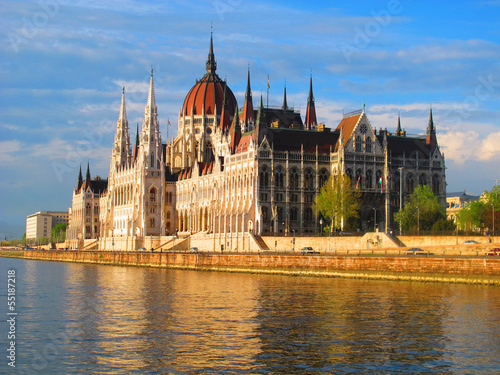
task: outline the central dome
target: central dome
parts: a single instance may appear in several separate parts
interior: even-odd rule
[[[224,81],[220,79],[216,72],[216,64],[213,51],[213,42],[211,36],[210,47],[210,51],[208,56],[208,60],[206,64],[207,72],[202,79],[196,82],[187,95],[184,101],[182,109],[182,116],[199,115],[220,115],[224,105],[224,90],[226,87],[226,100],[227,108],[232,112],[236,107],[237,103],[234,94]]]

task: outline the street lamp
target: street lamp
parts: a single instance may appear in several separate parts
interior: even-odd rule
[[[320,224],[320,233],[322,236],[322,229],[323,221],[321,217],[319,222]]]
[[[493,236],[495,236],[495,213],[494,204],[491,204],[492,208],[492,228]]]

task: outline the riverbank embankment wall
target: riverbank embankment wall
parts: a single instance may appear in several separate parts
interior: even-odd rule
[[[369,256],[300,255],[286,254],[228,254],[206,253],[159,253],[137,252],[101,252],[57,251],[24,251],[24,259],[30,259],[101,264],[124,266],[140,266],[207,271],[241,272],[292,275],[359,278],[414,281],[447,282],[477,284],[500,285],[500,258],[432,257],[400,256]]]

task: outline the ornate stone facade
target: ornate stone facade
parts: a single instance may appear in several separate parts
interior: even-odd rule
[[[400,119],[395,133],[373,128],[364,110],[346,114],[333,131],[317,121],[311,76],[305,121],[301,117],[300,112],[288,107],[285,88],[282,107],[265,107],[261,96],[258,108],[254,110],[249,71],[243,108],[239,108],[235,97],[227,83],[219,78],[211,39],[205,75],[189,90],[179,114],[177,137],[163,145],[160,135],[152,73],[142,130],[137,129],[135,147],[131,146],[123,92],[109,175],[106,186],[95,191],[99,196],[97,225],[90,232],[71,229],[68,233],[84,233],[83,238],[105,238],[118,237],[142,238],[178,235],[212,238],[214,249],[244,250],[250,248],[248,241],[259,241],[258,236],[274,234],[288,235],[320,233],[320,218],[313,208],[314,199],[330,176],[345,173],[350,177],[353,188],[358,188],[362,195],[358,230],[393,229],[393,214],[418,184],[430,185],[444,207],[446,194],[445,165],[438,144],[431,110],[426,137],[409,137],[401,128]],[[74,195],[72,213],[79,210],[83,184],[92,190],[92,184],[80,181]]]

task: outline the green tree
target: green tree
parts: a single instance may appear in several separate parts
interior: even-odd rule
[[[485,191],[479,201],[475,201],[462,208],[457,215],[458,222],[461,229],[468,230],[473,230],[479,228],[489,228],[492,233],[495,226],[495,232],[498,233],[498,229],[500,226],[500,186],[496,185],[489,191]]]
[[[60,223],[55,225],[52,229],[50,236],[50,241],[58,243],[66,241],[65,240],[67,224],[63,223]]]
[[[360,216],[358,212],[360,193],[352,190],[350,178],[346,174],[342,173],[336,176],[331,176],[328,180],[321,188],[320,192],[315,198],[314,207],[314,211],[333,224],[330,230],[337,229],[344,229],[345,225]]]
[[[419,185],[410,196],[406,202],[404,208],[395,214],[394,218],[396,222],[400,223],[403,230],[415,230],[419,229],[424,231],[435,230],[454,230],[454,224],[446,220],[446,213],[439,203],[438,199],[433,193],[429,187],[425,185]]]

